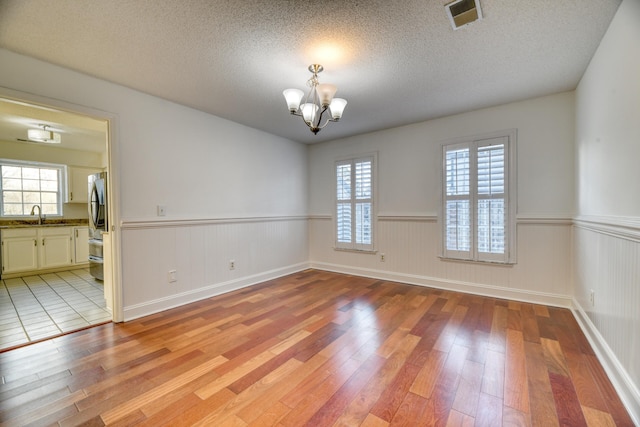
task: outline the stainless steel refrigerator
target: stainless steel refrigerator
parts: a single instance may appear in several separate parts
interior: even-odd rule
[[[88,176],[88,200],[89,222],[89,258],[90,274],[97,279],[104,280],[103,240],[102,233],[108,231],[108,209],[107,186],[107,172],[102,172]]]

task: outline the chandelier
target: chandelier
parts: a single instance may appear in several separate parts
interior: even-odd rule
[[[38,129],[28,129],[28,140],[36,142],[53,143],[61,144],[61,135],[58,133],[47,129],[51,127],[48,125],[41,124]]]
[[[287,89],[282,92],[284,96],[291,114],[302,117],[305,123],[315,135],[330,122],[337,122],[341,118],[347,103],[346,99],[338,98],[333,98],[338,88],[334,85],[330,84],[320,84],[318,80],[318,73],[323,72],[323,66],[318,64],[312,64],[308,68],[313,75],[306,83],[310,88],[303,103],[301,104],[304,94],[303,90],[296,89]],[[323,116],[329,110],[330,117],[326,117],[326,121],[322,124]]]

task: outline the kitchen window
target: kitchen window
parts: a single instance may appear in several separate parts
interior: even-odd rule
[[[442,231],[443,257],[462,260],[507,263],[515,263],[515,140],[516,132],[514,130],[485,136],[481,136],[443,145],[443,227]]]
[[[0,171],[2,178],[0,189],[2,196],[0,202],[0,217],[22,217],[31,215],[34,205],[40,206],[42,215],[55,216],[62,216],[63,184],[66,180],[66,166],[62,165],[6,160],[0,160]]]
[[[335,223],[336,249],[342,249],[368,251],[374,251],[374,227],[375,205],[374,201],[375,187],[375,160],[376,156],[373,154],[361,157],[337,161],[335,166],[336,180],[336,200]]]

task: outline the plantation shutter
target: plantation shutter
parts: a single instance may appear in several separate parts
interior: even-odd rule
[[[477,156],[477,202],[476,225],[478,259],[488,261],[506,261],[506,218],[507,211],[506,194],[506,165],[505,161],[506,147],[506,138],[494,138],[489,140],[478,141]]]
[[[447,258],[495,262],[511,262],[510,244],[513,231],[513,220],[509,211],[509,136],[500,136],[495,138],[479,139],[462,143],[443,146],[443,179],[444,183],[443,196],[443,256]]]
[[[336,247],[345,249],[366,250],[373,250],[373,157],[362,158],[336,162]]]
[[[347,163],[338,163],[336,170],[337,174],[337,210],[336,214],[337,236],[337,243],[340,247],[341,243],[346,246],[352,244],[352,205],[351,188],[352,184],[351,175],[351,162]]]
[[[469,144],[457,144],[459,145],[445,147],[444,157],[445,163],[445,256],[449,257],[471,259],[472,237],[471,229],[472,225],[471,194],[471,153]]]

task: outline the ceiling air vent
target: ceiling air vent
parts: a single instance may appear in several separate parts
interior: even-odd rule
[[[482,19],[482,13],[480,7],[480,0],[456,0],[446,5],[445,8],[449,17],[453,29],[456,30],[475,21]]]

